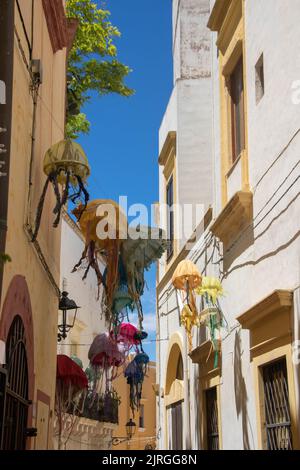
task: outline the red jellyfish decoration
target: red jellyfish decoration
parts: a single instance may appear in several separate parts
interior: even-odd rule
[[[86,375],[80,366],[75,361],[64,355],[57,355],[57,362],[56,388],[55,403],[55,413],[57,418],[58,430],[58,449],[60,450],[63,444],[62,440],[62,436],[64,433],[64,448],[66,445],[72,432],[76,420],[83,410],[84,402],[88,388],[88,380]]]

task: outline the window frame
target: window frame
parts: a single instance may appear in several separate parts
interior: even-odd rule
[[[281,356],[270,362],[260,365],[259,369],[261,396],[262,401],[261,406],[263,419],[261,425],[262,423],[262,442],[264,450],[284,450],[282,449],[274,449],[270,448],[270,444],[269,439],[270,434],[269,431],[273,429],[277,429],[281,427],[287,427],[291,443],[291,448],[287,450],[293,450],[293,436],[291,414],[291,400],[289,379],[288,377],[287,360],[286,356]],[[289,415],[289,420],[284,423],[280,423],[277,419],[276,423],[267,423],[270,413],[267,412],[267,407],[266,386],[265,377],[267,369],[270,369],[277,365],[278,365],[283,364],[283,369],[284,377],[286,382],[287,390],[288,408],[286,411]],[[279,400],[277,396],[275,407],[279,408],[278,407]],[[275,443],[275,439],[273,443]]]
[[[230,130],[231,134],[230,138],[231,144],[231,165],[234,165],[246,147],[245,122],[245,97],[244,74],[244,65],[243,54],[241,54],[235,64],[229,76],[230,115]]]
[[[173,208],[174,204],[174,178],[172,173],[167,181],[166,188],[166,192],[167,214],[167,237],[168,241],[167,254],[167,261],[168,263],[173,256],[174,252],[174,241],[175,225],[174,212]],[[172,189],[170,198],[169,196],[169,192],[170,188]]]

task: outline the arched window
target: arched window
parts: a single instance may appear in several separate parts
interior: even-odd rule
[[[5,394],[6,394],[4,417],[4,424],[2,450],[25,450],[26,444],[26,432],[29,402],[28,399],[28,369],[24,326],[20,316],[16,316],[14,319],[9,331],[6,346],[6,360],[7,378]]]
[[[180,354],[178,358],[176,374],[176,379],[180,380],[184,380],[183,362],[182,356],[180,352]]]

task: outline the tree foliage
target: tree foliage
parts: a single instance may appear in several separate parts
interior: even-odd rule
[[[130,72],[130,68],[117,60],[117,49],[113,42],[120,34],[119,30],[109,21],[110,11],[99,8],[97,4],[91,0],[67,0],[66,5],[67,17],[79,20],[76,37],[68,58],[67,87],[68,108],[67,113],[67,135],[72,138],[76,138],[79,133],[89,133],[90,124],[85,114],[81,113],[82,106],[90,99],[92,91],[97,92],[100,96],[111,93],[116,93],[126,97],[131,96],[134,91],[125,85],[124,80]]]
[[[4,264],[8,262],[11,262],[12,261],[10,256],[8,254],[4,253],[0,253],[0,267]]]

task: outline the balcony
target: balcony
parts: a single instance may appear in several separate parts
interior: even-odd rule
[[[116,394],[111,392],[105,394],[99,395],[98,394],[94,397],[91,391],[86,398],[82,414],[81,416],[84,418],[104,423],[118,424],[118,409],[120,401]]]

